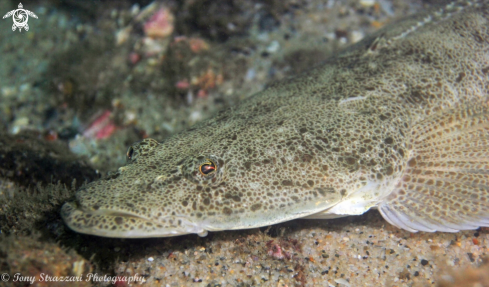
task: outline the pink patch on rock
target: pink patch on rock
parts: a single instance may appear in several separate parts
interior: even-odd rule
[[[141,60],[141,56],[137,53],[135,52],[131,52],[129,55],[129,61],[132,62],[130,63],[134,65],[136,64]]]
[[[87,129],[83,132],[83,136],[88,138],[97,139],[104,139],[109,137],[118,129],[111,117],[112,111],[106,110],[91,123]]]
[[[272,257],[276,259],[282,259],[286,258],[289,259],[290,257],[290,253],[289,255],[286,251],[285,253],[282,248],[279,244],[275,243],[274,244],[274,240],[271,240],[266,243],[266,248],[267,246],[268,250],[267,254]]]
[[[129,286],[126,284],[128,284],[125,278],[123,276],[121,281],[121,279],[114,280],[116,281],[113,284],[114,287],[124,287]]]
[[[266,243],[267,250],[267,254],[273,258],[282,260],[283,259],[288,259],[290,260],[292,258],[293,250],[297,251],[301,251],[298,242],[295,240],[291,240],[287,239],[285,240],[279,240],[279,242],[275,243],[275,241],[271,240]]]
[[[117,129],[116,125],[111,121],[96,133],[96,139],[102,139],[109,138]]]
[[[190,38],[189,40],[188,38],[189,45],[192,52],[197,53],[201,52],[203,50],[208,50],[209,48],[209,44],[202,39],[198,38]]]
[[[207,91],[203,90],[204,89],[199,89],[197,93],[197,97],[200,98],[206,98],[208,94]]]
[[[280,246],[277,244],[272,244],[268,252],[268,255],[273,257],[277,259],[284,259],[285,257]]]
[[[190,82],[189,84],[188,80],[185,79],[183,80],[178,81],[175,85],[176,88],[184,90],[188,89],[190,86]]]
[[[162,7],[152,15],[148,21],[144,23],[144,31],[146,36],[153,38],[165,38],[172,34],[174,27],[174,17],[168,8]]]

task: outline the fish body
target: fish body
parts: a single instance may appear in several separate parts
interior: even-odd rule
[[[64,204],[61,213],[68,226],[78,232],[110,237],[163,237],[194,233],[204,236],[209,231],[254,228],[300,218],[329,218],[361,214],[375,207],[389,223],[410,231],[440,231],[453,232],[489,225],[489,47],[489,1],[475,1],[457,1],[431,11],[413,16],[383,29],[332,57],[322,65],[291,79],[276,83],[229,109],[159,143],[152,139],[146,139],[129,147],[127,164],[105,178],[88,184],[77,191],[75,200]]]

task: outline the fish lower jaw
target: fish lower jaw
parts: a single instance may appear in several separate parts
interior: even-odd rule
[[[78,208],[74,208],[73,203],[68,202],[63,205],[61,213],[64,220],[69,228],[77,232],[105,237],[124,238],[139,238],[162,237],[169,237],[195,233],[202,237],[207,235],[208,231],[183,217],[173,216],[157,220],[145,218],[129,213],[107,210],[87,211]]]

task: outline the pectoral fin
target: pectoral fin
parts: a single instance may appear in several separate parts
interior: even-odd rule
[[[455,232],[460,230],[475,229],[481,226],[489,226],[489,110],[487,106],[475,108],[461,108],[440,113],[433,116],[412,128],[410,145],[411,153],[403,174],[395,189],[378,207],[382,215],[387,221],[396,226],[412,232],[423,231],[432,232],[436,231]]]

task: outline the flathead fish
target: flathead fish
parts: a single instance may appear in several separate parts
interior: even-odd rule
[[[127,153],[127,164],[106,178],[90,183],[77,191],[75,200],[64,204],[61,215],[69,227],[78,232],[110,237],[163,237],[194,233],[204,236],[209,231],[255,228],[300,218],[329,218],[361,214],[375,207],[389,223],[409,231],[433,231],[455,232],[489,225],[489,1],[474,0],[454,2],[390,25],[330,58],[324,64],[298,76],[275,84],[223,112],[159,143],[152,139],[146,139],[131,146]]]

